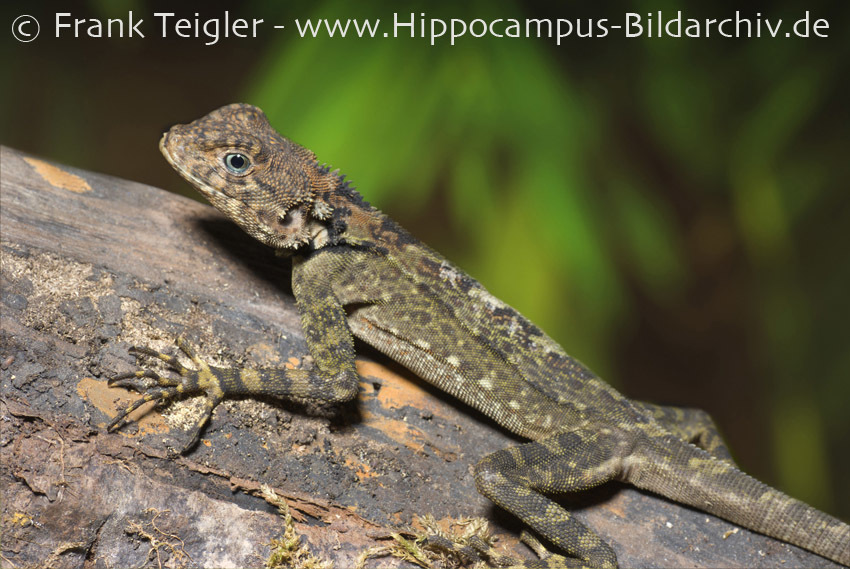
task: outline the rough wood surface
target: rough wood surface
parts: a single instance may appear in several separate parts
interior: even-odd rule
[[[207,206],[147,186],[57,165],[2,147],[0,179],[2,270],[0,345],[0,476],[2,480],[2,567],[138,567],[143,566],[262,567],[269,554],[268,542],[282,533],[283,519],[257,494],[260,483],[270,485],[289,502],[297,530],[315,553],[348,568],[367,547],[388,544],[389,533],[409,527],[415,516],[432,514],[438,519],[485,516],[499,537],[499,549],[533,558],[517,540],[517,523],[477,495],[468,468],[484,454],[516,442],[486,419],[377,356],[358,361],[364,380],[358,401],[333,413],[278,401],[236,400],[219,406],[197,449],[185,457],[175,456],[200,408],[192,399],[159,409],[139,409],[139,424],[108,435],[103,427],[135,394],[105,386],[109,376],[136,367],[126,348],[143,344],[172,353],[176,336],[186,335],[204,358],[225,365],[297,365],[305,349],[290,291],[287,265]],[[569,499],[583,520],[614,546],[623,567],[763,567],[832,566],[823,559],[701,513],[630,489],[614,485]],[[367,567],[405,565],[385,556],[367,561]]]

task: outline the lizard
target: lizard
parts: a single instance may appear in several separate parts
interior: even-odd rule
[[[736,466],[712,419],[701,410],[659,406],[626,398],[567,353],[542,330],[362,198],[344,176],[319,161],[314,153],[277,133],[259,107],[233,103],[190,123],[173,127],[162,136],[159,147],[166,160],[213,205],[253,237],[292,262],[292,288],[313,367],[308,369],[212,367],[196,356],[186,341],[178,337],[177,344],[197,368],[186,367],[174,356],[143,347],[130,348],[135,354],[161,359],[175,374],[163,375],[146,366],[111,378],[110,384],[136,389],[144,395],[122,410],[108,426],[110,432],[126,424],[130,413],[148,401],[166,402],[194,394],[205,394],[205,409],[184,451],[191,449],[219,401],[232,395],[304,399],[333,404],[351,401],[358,391],[354,338],[362,340],[432,384],[477,409],[528,442],[484,456],[472,469],[477,490],[561,550],[530,565],[617,567],[615,550],[548,495],[585,490],[615,479],[712,514],[749,529],[788,542],[845,565],[850,565],[850,526],[743,473]]]

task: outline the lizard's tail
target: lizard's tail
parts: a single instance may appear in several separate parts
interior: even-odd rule
[[[647,459],[634,461],[626,475],[627,480],[636,486],[662,495],[678,502],[689,505],[755,531],[795,545],[842,564],[850,566],[850,526],[745,474],[733,466],[692,445],[677,439],[651,446],[643,456]]]

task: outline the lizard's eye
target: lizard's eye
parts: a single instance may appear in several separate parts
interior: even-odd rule
[[[240,153],[228,153],[224,158],[224,163],[228,170],[234,173],[239,174],[244,173],[250,165],[250,161],[248,157]]]

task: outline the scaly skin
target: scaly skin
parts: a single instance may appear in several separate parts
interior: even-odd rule
[[[616,567],[616,557],[610,546],[544,494],[579,491],[614,479],[627,482],[850,566],[850,526],[749,477],[734,466],[710,418],[700,411],[661,407],[627,399],[570,356],[536,326],[367,203],[337,173],[318,163],[314,154],[276,133],[260,110],[248,105],[228,105],[188,125],[174,126],[163,138],[159,147],[172,166],[220,210],[258,240],[293,259],[293,287],[306,340],[315,363],[313,370],[212,368],[190,354],[198,371],[185,368],[172,357],[141,348],[136,351],[163,359],[179,374],[179,379],[164,378],[146,369],[117,377],[118,382],[144,390],[143,377],[158,383],[113,422],[111,429],[124,424],[126,415],[145,401],[170,399],[193,393],[206,392],[209,413],[225,395],[264,395],[342,402],[354,399],[358,388],[353,336],[360,338],[435,385],[485,413],[507,429],[534,441],[494,453],[477,463],[474,476],[479,491],[512,513],[568,555],[555,555],[537,562],[542,565]],[[207,412],[192,440],[209,417]]]

